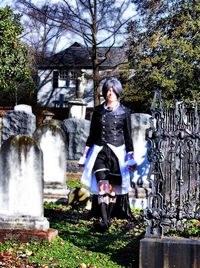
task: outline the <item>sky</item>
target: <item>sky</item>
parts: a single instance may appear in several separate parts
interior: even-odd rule
[[[0,0],[0,7],[6,7],[4,6],[8,5],[12,6],[14,4],[15,0]],[[130,5],[130,8],[125,15],[127,15],[133,12],[133,6]],[[34,0],[35,3],[41,4],[42,2],[46,2],[46,0]],[[58,0],[49,0],[49,2],[53,3],[57,3],[60,1]],[[116,0],[116,3],[119,3],[120,6],[120,2],[123,0]]]
[[[15,0],[0,0],[0,7],[6,7],[4,6],[8,5],[12,7],[14,4]],[[37,2],[41,4],[43,2],[45,2],[45,0],[36,0],[33,2],[37,3]],[[54,3],[52,2],[58,3],[58,0],[52,0],[48,1],[51,2]]]
[[[10,0],[0,0],[0,7],[5,7],[7,3],[7,5],[12,5],[12,2],[14,1]]]
[[[69,46],[76,41],[77,42],[83,43],[80,37],[79,36],[75,37],[70,34],[66,34],[66,35],[62,37],[60,42],[57,48],[57,52]],[[0,0],[0,7],[4,7],[7,5],[14,7],[15,0]],[[132,6],[131,4],[130,7],[125,13],[124,16],[129,17],[129,16],[134,14],[135,13],[133,4]],[[35,3],[42,4],[42,2],[46,2],[46,0],[34,0]],[[49,2],[53,3],[53,2],[57,3],[60,1],[58,0],[49,0]],[[123,0],[116,0],[116,3],[120,5],[122,1]],[[124,44],[122,43],[125,41],[122,41],[117,44],[118,45]]]

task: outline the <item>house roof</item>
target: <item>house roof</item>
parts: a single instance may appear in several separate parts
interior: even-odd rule
[[[92,49],[84,46],[76,42],[75,43],[66,49],[49,57],[48,57],[39,64],[39,68],[60,68],[64,67],[67,68],[81,68],[92,69],[92,61],[91,57]],[[102,69],[115,67],[116,65],[121,64],[128,61],[126,56],[125,49],[121,47],[112,47],[108,53],[108,51],[109,47],[99,47],[97,51],[100,61],[104,59],[105,61],[100,65],[101,70]],[[106,59],[105,58],[105,54],[106,55]]]

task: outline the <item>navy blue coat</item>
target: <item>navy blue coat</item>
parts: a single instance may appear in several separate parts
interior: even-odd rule
[[[133,151],[133,145],[131,133],[131,117],[130,110],[121,104],[120,104],[118,108],[113,111],[105,110],[104,103],[94,108],[91,122],[90,131],[86,144],[86,146],[92,147],[95,144],[100,146],[104,145],[108,143],[113,145],[117,147],[125,144],[126,152]]]

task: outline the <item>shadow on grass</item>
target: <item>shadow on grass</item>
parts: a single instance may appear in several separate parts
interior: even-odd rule
[[[143,223],[133,227],[128,220],[120,220],[112,219],[112,224],[108,232],[103,234],[99,233],[95,233],[93,230],[93,220],[90,215],[89,211],[79,211],[70,209],[65,211],[57,209],[45,209],[45,217],[47,217],[50,222],[50,227],[57,229],[61,238],[69,241],[78,247],[92,252],[97,252],[109,255],[112,261],[123,267],[139,268],[139,244],[144,235],[144,227]]]

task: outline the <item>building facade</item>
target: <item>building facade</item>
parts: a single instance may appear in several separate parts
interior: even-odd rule
[[[66,49],[46,59],[38,65],[38,75],[37,98],[37,103],[45,107],[67,107],[69,102],[77,98],[84,100],[88,108],[92,108],[94,106],[93,97],[93,75],[92,60],[90,54],[91,49],[89,49],[76,42]],[[106,48],[108,47],[100,47],[98,50],[98,56],[101,63],[100,68],[100,75],[102,78],[102,82],[106,77],[113,76],[118,76],[123,65],[127,61],[124,48],[118,47]]]

